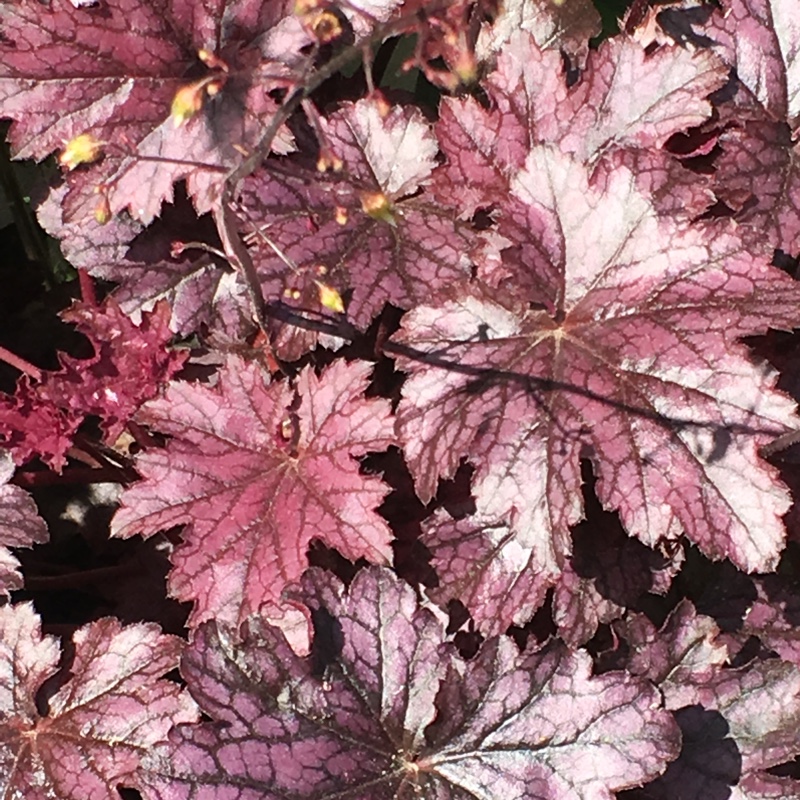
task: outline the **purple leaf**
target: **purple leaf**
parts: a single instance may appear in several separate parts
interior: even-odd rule
[[[659,631],[645,615],[639,614],[614,623],[615,632],[629,643],[630,654],[622,666],[635,675],[646,677],[658,685],[671,699],[671,707],[675,708],[692,703],[694,698],[680,695],[685,685],[693,686],[714,678],[720,667],[727,662],[728,656],[726,646],[718,641],[720,630],[712,618],[697,614],[691,603],[683,600],[672,612]]]
[[[572,646],[584,645],[596,634],[599,625],[610,623],[623,615],[628,607],[636,607],[642,597],[648,593],[666,594],[673,576],[678,573],[683,561],[682,548],[668,555],[658,553],[645,547],[638,540],[627,537],[615,515],[597,511],[590,515],[591,520],[579,524],[573,531],[573,553],[554,588],[553,599],[553,618],[562,639]]]
[[[594,5],[587,0],[560,4],[545,2],[541,0],[507,0],[502,6],[501,11],[491,25],[484,28],[478,42],[478,53],[482,58],[502,51],[517,30],[529,32],[539,48],[566,52],[580,64],[585,60],[589,47],[589,40],[601,32],[601,19]]]
[[[800,120],[800,25],[794,0],[724,0],[724,13],[712,15],[707,28],[708,35],[713,38],[716,49],[730,66],[734,68],[738,77],[754,96],[774,118],[785,119],[793,124]]]
[[[438,144],[419,112],[397,107],[384,114],[377,102],[365,100],[342,109],[322,124],[326,145],[342,163],[341,171],[326,179],[290,164],[275,170],[265,169],[248,179],[243,190],[244,228],[268,304],[286,306],[313,319],[332,316],[320,300],[320,285],[333,287],[346,301],[347,318],[364,330],[387,302],[407,309],[444,287],[470,277],[472,239],[466,226],[457,223],[448,208],[434,205],[423,190],[434,164]],[[278,354],[293,360],[316,344],[317,334],[293,325],[282,324],[275,330]],[[328,334],[319,340],[328,347],[340,346],[343,341]]]
[[[360,572],[347,592],[330,576],[316,571],[306,582],[312,608],[325,611],[338,647],[323,678],[312,674],[310,662],[296,658],[276,631],[252,619],[241,647],[226,628],[214,623],[202,626],[181,668],[201,707],[213,722],[176,728],[169,743],[148,756],[143,779],[157,800],[181,796],[256,798],[345,796],[365,800],[377,797],[441,797],[594,798],[611,799],[615,790],[638,785],[661,772],[677,751],[676,728],[649,686],[620,672],[592,678],[589,657],[557,647],[520,654],[509,639],[491,639],[474,661],[464,662],[442,643],[443,624],[424,607],[418,607],[412,589],[384,570],[372,568]]]
[[[665,697],[668,706],[677,702],[676,717],[682,729],[684,745],[680,758],[671,764],[664,776],[646,788],[645,797],[671,799],[686,786],[691,787],[689,797],[707,797],[709,792],[730,792],[728,796],[749,800],[764,797],[797,797],[800,793],[800,781],[788,779],[780,779],[765,770],[792,760],[799,752],[796,734],[800,713],[800,669],[788,663],[772,660],[738,670],[717,670],[715,676],[694,685],[693,700],[689,700],[686,684],[679,688],[679,701],[667,691]],[[706,794],[698,792],[702,785]],[[778,794],[779,786],[785,794]]]
[[[743,114],[743,119],[732,124],[718,137],[722,153],[715,163],[716,170],[712,187],[717,197],[735,212],[737,221],[743,226],[743,236],[754,252],[763,252],[771,257],[774,249],[779,248],[791,257],[800,252],[800,168],[798,164],[798,152],[784,123],[767,118],[765,114],[755,112],[755,119],[749,119]],[[735,106],[725,113],[733,116],[737,110]]]
[[[675,797],[676,793],[699,799],[718,792],[744,800],[782,796],[795,797],[800,790],[798,781],[775,778],[767,769],[792,760],[800,751],[796,736],[800,706],[800,671],[796,666],[776,660],[756,662],[746,668],[732,669],[725,667],[726,647],[718,642],[719,630],[712,619],[696,614],[690,603],[684,601],[672,613],[659,632],[643,614],[615,626],[618,634],[628,642],[629,654],[626,665],[634,674],[650,677],[663,692],[667,707],[673,709],[683,734],[683,748],[680,758],[671,764],[665,774],[633,797],[665,799]]]
[[[207,216],[199,220],[186,199],[164,207],[160,219],[145,229],[126,215],[118,215],[102,226],[94,219],[65,222],[61,206],[67,189],[62,186],[54,190],[38,210],[39,221],[50,234],[59,238],[63,253],[74,266],[84,268],[93,276],[119,284],[113,295],[123,311],[136,322],[160,300],[167,300],[171,307],[170,329],[178,333],[188,335],[208,327],[229,338],[246,338],[253,330],[252,312],[241,280],[228,266],[204,251],[188,248],[184,254],[171,255],[173,243],[201,240],[213,247],[218,245],[216,233]]]
[[[779,576],[765,576],[752,582],[758,595],[748,609],[742,625],[742,634],[759,636],[764,645],[777,653],[783,659],[800,666],[800,630],[797,623],[800,618],[800,597],[794,587],[788,584]]]
[[[637,153],[627,158],[639,163],[640,189],[649,190],[655,185],[663,196],[675,185],[684,193],[691,191],[682,184],[701,183],[696,173],[683,177],[680,166],[659,150],[671,136],[705,121],[712,109],[706,96],[723,85],[728,74],[724,64],[710,52],[692,52],[676,46],[658,49],[650,56],[636,43],[623,39],[609,40],[592,56],[580,81],[568,90],[558,52],[540,50],[529,36],[518,34],[504,47],[498,59],[497,70],[488,78],[486,90],[494,105],[488,112],[472,98],[444,101],[437,132],[448,163],[436,173],[435,193],[445,202],[456,201],[463,216],[470,217],[478,207],[506,203],[510,182],[523,164],[532,144],[550,142],[600,171],[594,180],[603,183],[614,166],[603,162],[623,150]],[[692,186],[693,194],[703,190]]]
[[[606,532],[600,524],[578,526],[574,533],[575,550],[557,578],[538,569],[531,555],[526,554],[510,525],[499,522],[481,522],[470,517],[454,520],[440,510],[424,523],[421,540],[432,554],[432,562],[439,581],[430,596],[444,608],[451,599],[458,599],[468,608],[479,631],[488,636],[504,632],[511,625],[524,625],[543,602],[548,589],[554,585],[553,616],[561,638],[572,646],[584,644],[595,634],[598,624],[611,622],[623,614],[627,606],[648,591],[664,591],[680,559],[671,564],[636,540],[629,539],[620,531]]]
[[[260,136],[264,118],[277,108],[267,92],[284,85],[289,74],[286,64],[299,57],[295,50],[274,55],[285,47],[285,34],[280,24],[290,5],[282,0],[265,5],[248,0],[226,4],[224,20],[217,8],[186,0],[155,4],[147,0],[110,0],[95,7],[76,9],[63,1],[43,6],[35,0],[21,0],[0,10],[0,55],[0,113],[15,120],[9,135],[15,157],[41,159],[80,135],[89,134],[103,147],[104,159],[72,172],[69,178],[68,217],[90,219],[99,201],[95,189],[101,185],[111,214],[130,207],[134,216],[147,223],[158,213],[161,201],[172,197],[172,183],[185,177],[198,209],[209,210],[227,170],[241,162],[241,149],[251,148]],[[186,73],[199,73],[199,78],[213,82],[217,92],[210,98],[202,85],[198,88],[202,112],[178,128],[169,112],[177,91],[193,83]],[[226,67],[205,66],[197,53],[204,50],[225,62]],[[291,148],[292,139],[285,131],[273,146],[282,153]],[[293,46],[305,43],[289,36]]]
[[[618,509],[624,528],[650,546],[677,538],[683,531],[710,557],[728,557],[745,570],[772,569],[786,536],[780,518],[788,507],[788,496],[774,469],[757,458],[757,447],[796,425],[791,401],[774,391],[774,374],[754,366],[735,337],[766,328],[797,325],[798,288],[788,277],[748,254],[729,227],[683,229],[655,218],[651,205],[634,190],[631,173],[619,168],[601,188],[589,188],[585,167],[550,148],[536,148],[516,180],[520,246],[503,252],[506,273],[518,276],[516,296],[479,289],[455,291],[440,305],[418,307],[405,317],[397,345],[408,348],[398,362],[409,374],[398,411],[401,438],[422,501],[432,498],[438,478],[452,476],[464,456],[476,465],[474,490],[479,524],[508,523],[514,536],[513,568],[535,570],[539,580],[555,580],[570,552],[567,529],[581,518],[579,459],[590,452],[598,478],[597,493],[605,509]]]

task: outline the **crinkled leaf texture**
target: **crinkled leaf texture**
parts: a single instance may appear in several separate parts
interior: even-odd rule
[[[196,705],[182,688],[160,677],[177,666],[183,643],[179,638],[160,634],[156,625],[143,623],[122,627],[116,619],[102,618],[76,631],[73,638],[75,649],[68,679],[49,700],[48,713],[39,713],[36,696],[43,682],[58,671],[59,648],[55,637],[42,637],[39,619],[30,604],[0,607],[0,795],[5,798],[37,800],[118,800],[117,784],[138,787],[137,771],[142,754],[166,737],[173,724],[193,722],[198,718]]]
[[[491,54],[502,51],[516,31],[523,30],[530,33],[540,48],[565,51],[581,63],[586,57],[589,47],[589,40],[601,32],[601,19],[593,3],[586,0],[578,0],[568,3],[553,3],[546,0],[507,0],[502,4],[500,12],[491,24],[484,26],[476,46],[477,54],[482,58],[488,58]]]
[[[660,630],[643,614],[636,614],[614,623],[614,632],[629,645],[626,658],[616,664],[617,668],[625,668],[633,674],[649,678],[671,699],[671,708],[678,708],[692,701],[694,697],[681,697],[682,687],[699,685],[715,677],[720,667],[728,662],[728,649],[719,639],[720,631],[713,618],[698,614],[691,602],[683,600],[671,613]]]
[[[412,589],[386,570],[370,567],[358,574],[347,592],[332,576],[315,570],[305,580],[306,601],[327,622],[329,643],[336,645],[323,676],[313,674],[311,661],[295,658],[280,633],[254,618],[248,625],[242,646],[225,626],[214,623],[202,625],[180,668],[191,690],[213,722],[180,726],[147,758],[143,778],[156,800],[180,797],[226,798],[233,792],[238,800],[342,797],[369,800],[379,797],[544,800],[611,800],[615,790],[638,785],[661,772],[679,749],[676,727],[649,684],[620,671],[593,678],[588,654],[556,646],[520,653],[509,638],[488,640],[474,661],[465,662],[443,641],[444,625],[429,609],[419,606]]]
[[[119,214],[105,224],[99,224],[95,219],[66,221],[62,206],[66,193],[66,185],[53,190],[37,210],[38,219],[47,232],[59,239],[63,253],[73,266],[83,268],[96,278],[117,283],[114,298],[122,310],[137,322],[162,299],[171,306],[170,330],[188,335],[206,328],[223,332],[230,338],[246,338],[254,326],[251,309],[242,282],[234,271],[205,252],[190,249],[179,256],[171,256],[172,242],[206,240],[212,246],[220,246],[207,217],[199,219],[185,198],[163,207],[160,218],[146,229],[126,214]]]
[[[800,121],[800,20],[794,0],[722,0],[724,13],[711,16],[707,29],[715,48],[736,71],[737,76],[752,94],[774,118],[788,120],[793,127]]]
[[[800,617],[800,596],[795,585],[779,575],[769,575],[752,581],[757,596],[748,609],[742,624],[742,634],[758,636],[765,646],[779,654],[781,658],[800,666],[800,629],[797,622]]]
[[[541,576],[533,570],[514,571],[509,565],[519,550],[514,531],[505,521],[480,522],[472,517],[453,519],[442,508],[423,523],[421,540],[431,553],[438,580],[429,595],[444,607],[455,597],[471,610],[472,621],[485,636],[504,632],[511,624],[524,625],[542,603],[551,584],[550,575]],[[683,559],[680,551],[668,559],[625,535],[615,520],[614,531],[607,531],[608,525],[598,524],[596,513],[589,524],[582,523],[575,529],[572,554],[555,582],[552,604],[553,619],[563,640],[574,648],[593,638],[599,624],[617,619],[646,592],[663,593]]]
[[[299,48],[309,42],[296,19],[284,19],[291,4],[283,0],[267,3],[248,1],[199,3],[193,0],[108,0],[78,9],[63,1],[43,5],[35,0],[21,0],[0,5],[0,115],[16,120],[9,135],[16,156],[41,159],[80,134],[89,133],[104,144],[104,160],[71,173],[71,196],[66,199],[74,216],[91,217],[98,200],[93,188],[103,183],[112,213],[129,207],[141,221],[153,220],[163,199],[171,197],[173,182],[185,177],[199,210],[208,210],[224,173],[242,159],[237,146],[250,149],[259,139],[265,119],[278,107],[267,92],[284,84],[290,74],[287,65],[299,57]],[[177,128],[169,114],[175,92],[191,83],[193,79],[215,78],[222,83],[213,99],[200,90],[204,108],[185,124]],[[227,62],[228,70],[204,67],[197,54],[202,48]],[[285,153],[292,141],[287,132],[274,145]]]
[[[797,134],[800,127],[800,22],[794,0],[725,0],[725,13],[712,15],[707,29],[717,51],[735,72],[736,78],[726,92],[719,109],[722,130],[719,140],[722,155],[715,160],[714,189],[719,199],[735,212],[748,231],[752,250],[766,247],[769,255],[775,247],[794,258],[800,253],[800,153]]]
[[[14,472],[14,464],[9,452],[0,451],[0,596],[8,597],[11,590],[20,589],[23,584],[22,575],[18,572],[19,563],[7,548],[12,547],[26,547],[47,541],[48,535],[46,523],[39,515],[34,500],[24,489],[8,483]]]
[[[74,436],[84,418],[80,413],[70,409],[63,409],[42,398],[39,385],[27,375],[19,377],[13,396],[0,393],[0,443],[12,456],[17,466],[37,457],[54,470],[60,472],[67,462],[67,453],[72,445]]]
[[[62,318],[73,323],[88,338],[94,349],[94,355],[87,359],[77,359],[64,354],[60,356],[62,367],[60,371],[47,375],[40,390],[41,397],[59,407],[97,416],[101,419],[108,441],[113,443],[133,415],[143,403],[156,395],[161,387],[182,367],[189,351],[168,348],[173,336],[169,326],[171,313],[167,302],[159,302],[152,312],[143,314],[139,325],[135,325],[111,297],[101,307],[77,303],[62,313]]]
[[[363,398],[372,364],[336,362],[317,377],[309,366],[300,373],[294,386],[285,381],[271,384],[259,365],[232,357],[219,373],[216,387],[178,382],[170,386],[164,397],[144,406],[138,420],[173,437],[164,449],[149,449],[136,460],[137,468],[144,479],[126,490],[112,525],[113,535],[127,537],[139,532],[147,535],[184,523],[184,542],[174,554],[169,584],[174,597],[195,601],[193,623],[216,617],[239,622],[265,605],[267,614],[280,614],[283,588],[299,578],[306,566],[306,549],[315,537],[354,560],[361,557],[386,564],[391,558],[390,529],[376,511],[389,487],[376,477],[360,474],[357,458],[371,451],[382,451],[396,442],[388,400]]]
[[[618,510],[625,529],[651,547],[684,533],[712,558],[728,557],[745,571],[773,569],[786,537],[781,519],[790,501],[775,469],[758,458],[758,448],[797,424],[792,401],[775,390],[772,370],[754,364],[737,337],[775,327],[797,326],[800,289],[787,275],[750,256],[730,226],[681,228],[671,221],[658,220],[650,203],[636,191],[632,174],[620,167],[600,187],[590,187],[584,166],[552,148],[538,146],[514,181],[517,246],[502,251],[502,268],[516,294],[479,287],[455,291],[442,303],[416,308],[404,318],[398,341],[401,368],[409,373],[398,410],[401,440],[422,501],[432,498],[439,478],[452,476],[464,456],[474,461],[476,514],[470,523],[484,531],[481,563],[489,562],[492,603],[500,603],[524,575],[539,596],[558,576],[570,551],[569,528],[582,518],[580,459],[590,455],[598,479],[596,492],[605,508]],[[476,563],[475,542],[462,539],[463,554],[454,563]]]

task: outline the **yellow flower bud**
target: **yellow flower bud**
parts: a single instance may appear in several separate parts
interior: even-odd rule
[[[331,42],[341,36],[343,30],[340,21],[333,12],[327,10],[323,10],[311,16],[307,23],[314,35],[321,44],[326,44]]]
[[[65,144],[65,148],[59,157],[59,164],[71,171],[81,164],[94,162],[101,156],[103,143],[99,141],[90,133],[84,133],[74,138]]]
[[[391,204],[387,197],[381,192],[363,192],[361,195],[362,208],[364,212],[374,219],[381,220],[393,226],[395,225],[395,221]]]
[[[341,296],[336,289],[324,283],[315,280],[314,282],[318,289],[320,302],[323,307],[340,314],[345,312],[344,304]]]
[[[218,76],[210,75],[199,80],[181,87],[174,96],[171,108],[171,117],[176,128],[182,125],[203,108],[204,93],[212,96],[218,93],[226,81]]]
[[[177,91],[173,99],[171,110],[171,116],[175,128],[182,126],[185,122],[192,118],[202,107],[203,101],[203,86],[197,83],[193,83],[182,87]]]
[[[104,225],[110,221],[112,214],[109,201],[107,195],[102,192],[94,210],[94,216],[96,220],[100,225]]]

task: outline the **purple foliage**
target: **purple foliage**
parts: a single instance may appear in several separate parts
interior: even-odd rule
[[[38,220],[79,274],[80,298],[60,314],[74,334],[40,368],[0,343],[0,623],[0,796],[38,800],[112,800],[125,788],[148,800],[262,800],[268,798],[607,800],[800,798],[800,670],[798,342],[800,323],[800,21],[795,0],[633,0],[617,34],[597,42],[601,20],[589,0],[233,0],[18,0],[0,5],[0,107],[13,157],[42,159],[57,152],[62,173],[37,205]],[[49,600],[52,586],[68,587],[83,610],[80,620]],[[55,513],[53,483],[71,493],[66,509]],[[110,483],[113,508],[96,500]]]

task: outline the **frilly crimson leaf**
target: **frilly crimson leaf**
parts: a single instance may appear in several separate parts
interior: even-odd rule
[[[157,625],[141,623],[122,628],[117,620],[105,618],[83,627],[74,634],[75,655],[70,666],[70,677],[49,700],[47,713],[37,710],[37,692],[45,679],[56,673],[60,650],[54,636],[41,637],[40,623],[30,604],[0,607],[0,792],[5,797],[23,797],[27,800],[48,800],[54,796],[66,800],[113,800],[118,797],[117,784],[138,787],[137,771],[142,754],[165,738],[173,725],[197,720],[196,706],[183,689],[160,677],[177,666],[183,643],[179,638],[159,634]]]
[[[100,307],[77,303],[60,314],[64,320],[72,323],[88,338],[94,349],[94,355],[86,360],[61,354],[62,369],[47,375],[40,390],[42,398],[61,408],[100,417],[108,441],[114,442],[130,418],[143,403],[158,394],[159,390],[182,366],[188,356],[188,350],[169,349],[173,334],[169,327],[171,312],[167,302],[159,302],[151,312],[143,313],[140,324],[134,324],[111,297]]]
[[[107,439],[113,444],[133,414],[143,402],[156,395],[161,385],[180,369],[189,352],[167,349],[172,336],[169,326],[170,310],[165,303],[157,305],[153,312],[143,314],[139,325],[134,324],[121,310],[112,297],[99,306],[76,304],[61,315],[89,337],[95,353],[87,359],[79,359],[60,354],[61,368],[57,371],[42,373],[41,380],[35,381],[26,375],[20,377],[14,396],[0,396],[0,438],[19,464],[37,455],[57,471],[63,467],[74,435],[84,417],[91,414],[100,417]]]
[[[638,785],[661,772],[678,750],[677,730],[649,685],[620,672],[592,678],[589,656],[558,647],[520,653],[509,639],[491,639],[472,662],[464,662],[443,642],[444,623],[417,603],[413,590],[387,571],[372,567],[359,573],[347,591],[331,576],[315,571],[305,581],[308,602],[332,631],[325,638],[333,644],[323,676],[313,674],[312,661],[295,658],[278,632],[255,619],[250,622],[242,645],[224,625],[203,624],[183,662],[182,674],[211,722],[177,727],[168,743],[148,755],[143,777],[155,800],[200,794],[210,799],[226,797],[233,789],[242,800],[340,796],[363,800],[384,796],[453,798],[513,796],[522,800],[576,798],[610,800],[615,790]]]
[[[67,462],[67,453],[72,446],[73,438],[83,419],[83,415],[73,410],[60,408],[40,396],[40,385],[25,374],[18,380],[14,395],[0,394],[0,445],[10,452],[16,464],[21,465],[37,456],[55,471],[60,472]]]
[[[270,615],[287,612],[281,595],[285,587],[300,577],[306,565],[306,549],[315,536],[354,560],[362,556],[381,563],[391,560],[390,529],[375,511],[390,489],[378,478],[360,474],[357,458],[371,451],[382,451],[396,442],[388,400],[363,398],[371,364],[336,362],[317,377],[310,368],[303,369],[293,386],[286,382],[267,384],[268,378],[258,365],[232,357],[219,373],[216,387],[178,382],[171,385],[163,398],[145,404],[137,419],[173,437],[163,450],[150,449],[139,456],[135,465],[145,479],[127,489],[112,523],[112,535],[128,537],[138,532],[148,535],[184,523],[184,543],[175,551],[169,584],[173,597],[195,601],[192,622],[215,618],[239,622],[263,606]]]

